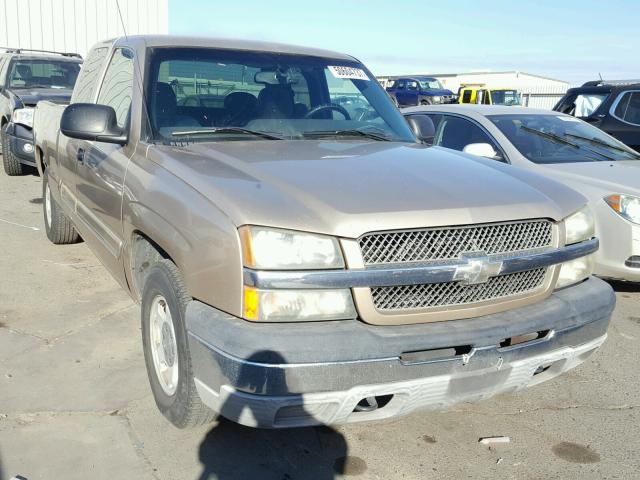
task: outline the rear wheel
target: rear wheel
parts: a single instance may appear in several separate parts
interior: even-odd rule
[[[216,414],[202,403],[196,389],[189,350],[185,321],[186,308],[190,299],[186,292],[182,278],[178,269],[170,260],[162,259],[150,267],[143,291],[141,312],[143,349],[150,386],[157,406],[166,418],[178,428],[185,428],[205,424],[215,419]]]
[[[6,131],[8,124],[3,127],[0,133],[0,138],[2,146],[3,167],[6,174],[10,176],[17,176],[23,174],[23,166],[15,155],[11,151],[10,142]]]
[[[52,243],[57,244],[69,244],[78,242],[80,238],[72,223],[70,218],[63,212],[51,194],[47,170],[45,170],[43,177],[43,210],[45,230],[47,236]]]

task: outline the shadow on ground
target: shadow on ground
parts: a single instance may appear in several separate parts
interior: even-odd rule
[[[334,479],[336,475],[352,467],[358,460],[350,460],[347,454],[347,444],[343,435],[328,426],[287,429],[257,429],[244,426],[221,417],[219,422],[206,436],[199,448],[199,459],[204,469],[198,480],[221,479],[263,479],[292,480],[296,479],[323,480]],[[266,394],[275,388],[288,391],[284,365],[286,361],[279,353],[272,351],[260,351],[249,357],[240,369],[235,385],[242,391]],[[241,403],[240,397],[232,401],[230,397],[220,410],[230,420],[261,418],[264,414],[257,403]]]
[[[293,480],[298,479],[327,480],[336,478],[336,474],[346,473],[351,470],[355,473],[362,468],[357,459],[350,459],[347,455],[347,446],[345,438],[338,432],[328,427],[314,427],[294,429],[264,430],[245,427],[230,421],[222,419],[206,436],[199,449],[199,459],[203,466],[203,471],[198,480],[218,479],[222,480],[235,479]]]

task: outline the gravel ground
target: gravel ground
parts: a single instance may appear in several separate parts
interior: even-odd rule
[[[417,413],[394,422],[280,431],[253,430],[224,421],[186,432],[175,429],[157,412],[147,382],[140,341],[139,309],[100,265],[84,244],[57,247],[48,242],[43,231],[40,178],[33,176],[11,178],[1,174],[0,187],[0,480],[20,475],[30,480],[39,479],[321,479],[344,478],[381,479],[475,478],[536,479],[590,479],[639,478],[640,464],[638,356],[640,333],[640,287],[616,283],[618,302],[606,344],[583,365],[558,379],[520,393],[434,413]],[[480,436],[509,435],[511,443],[489,448],[478,443]]]

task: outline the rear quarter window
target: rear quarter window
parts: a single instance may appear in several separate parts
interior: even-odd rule
[[[109,48],[105,46],[92,49],[82,66],[79,76],[72,94],[71,103],[92,103],[93,101],[100,73]]]

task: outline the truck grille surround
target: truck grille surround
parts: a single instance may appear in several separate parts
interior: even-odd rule
[[[506,258],[524,253],[542,251],[551,248],[553,244],[553,224],[549,219],[503,223],[375,233],[366,234],[358,240],[366,267],[410,264],[445,264],[455,262],[464,254],[482,254],[494,258]],[[371,296],[376,309],[385,313],[407,310],[434,309],[468,305],[492,300],[539,293],[544,287],[548,268],[540,268],[490,278],[485,283],[471,284],[453,282],[371,288]]]

